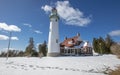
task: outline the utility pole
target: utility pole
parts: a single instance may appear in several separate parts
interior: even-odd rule
[[[8,44],[7,56],[6,58],[8,61],[9,51],[10,45],[12,32],[10,31],[9,39]]]

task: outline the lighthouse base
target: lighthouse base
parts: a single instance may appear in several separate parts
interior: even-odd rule
[[[60,53],[55,52],[53,53],[47,53],[47,56],[50,57],[55,57],[60,56]]]

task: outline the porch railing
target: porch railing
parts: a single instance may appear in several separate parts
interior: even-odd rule
[[[76,56],[85,55],[93,55],[93,52],[91,47],[87,47],[86,51],[85,48],[70,48],[64,49],[66,48],[61,48],[60,53],[62,55],[71,56],[78,55]]]

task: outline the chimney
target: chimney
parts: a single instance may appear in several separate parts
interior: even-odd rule
[[[77,33],[77,36],[80,36],[80,33]]]
[[[67,37],[65,37],[64,40],[67,40]]]

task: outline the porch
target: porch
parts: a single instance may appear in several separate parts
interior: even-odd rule
[[[90,47],[89,46],[86,50],[83,48],[66,48],[68,49],[61,48],[60,53],[61,55],[66,56],[92,56],[93,54],[92,48]]]

